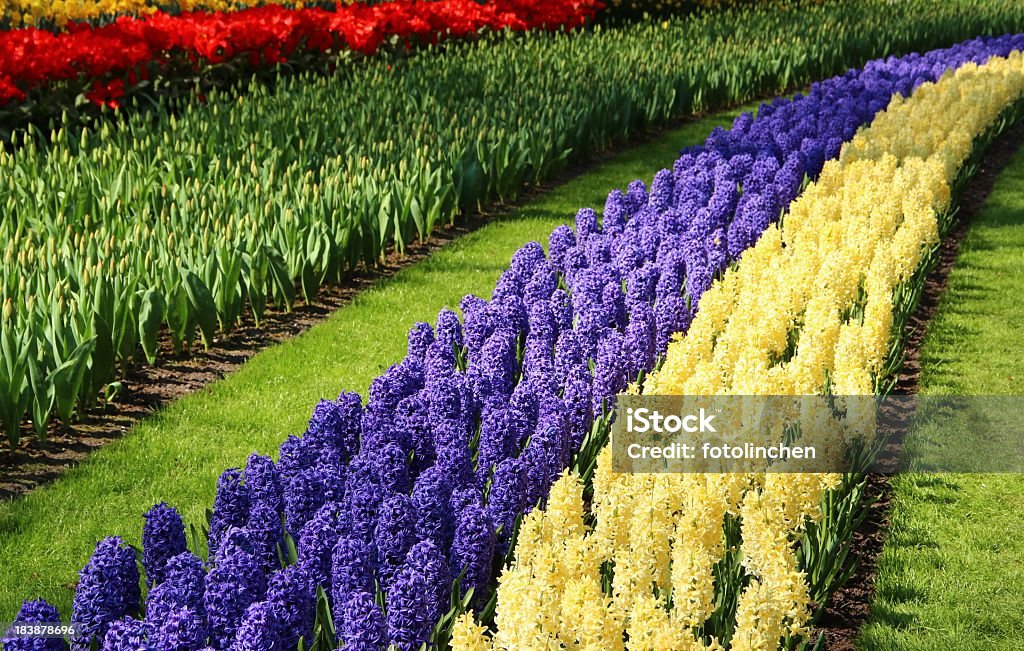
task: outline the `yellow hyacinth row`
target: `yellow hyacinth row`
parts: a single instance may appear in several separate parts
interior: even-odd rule
[[[0,18],[6,18],[12,27],[52,24],[62,28],[70,22],[87,21],[120,15],[144,16],[163,8],[173,7],[181,11],[207,10],[212,11],[232,11],[260,5],[276,4],[291,7],[301,7],[314,4],[313,0],[177,0],[171,3],[160,0],[0,0]]]
[[[1016,54],[981,65],[970,64],[918,88],[909,99],[897,98],[842,150],[839,160],[827,162],[819,179],[794,202],[780,226],[772,226],[705,295],[690,330],[670,345],[663,367],[644,382],[644,393],[662,395],[872,395],[893,337],[894,293],[912,276],[939,238],[939,218],[950,206],[952,182],[977,140],[1007,107],[1024,96],[1024,58]],[[554,485],[546,510],[534,510],[522,523],[513,562],[500,576],[494,633],[486,633],[469,612],[458,621],[453,639],[454,651],[565,649],[693,650],[722,648],[719,640],[704,637],[701,627],[716,609],[715,564],[725,556],[725,519],[739,516],[742,568],[749,582],[739,596],[730,648],[737,650],[775,650],[792,636],[805,635],[812,612],[807,580],[797,563],[795,546],[807,526],[821,517],[822,495],[840,485],[841,476],[817,474],[619,474],[612,471],[610,447],[601,452],[593,481],[593,527],[584,526],[583,482],[568,472]],[[610,561],[615,565],[609,582],[601,567]]]

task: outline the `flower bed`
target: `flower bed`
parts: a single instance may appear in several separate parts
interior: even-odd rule
[[[618,474],[612,470],[610,448],[603,450],[592,485],[594,525],[583,523],[583,481],[567,472],[553,488],[547,511],[536,510],[523,522],[512,566],[500,578],[493,639],[466,614],[457,625],[456,651],[521,647],[564,648],[586,641],[608,649],[771,649],[794,646],[809,634],[812,617],[844,575],[844,554],[860,507],[859,478],[829,474]],[[952,187],[977,142],[1024,97],[1024,57],[1017,51],[981,65],[968,64],[894,102],[847,145],[791,206],[781,225],[770,225],[753,248],[704,295],[701,308],[687,333],[669,346],[664,365],[643,383],[643,393],[654,395],[867,395],[884,390],[902,346],[902,321],[913,308],[921,271],[948,223]]]
[[[484,4],[471,0],[436,0],[425,2],[394,0],[374,5],[353,4],[330,11],[316,8],[290,9],[276,5],[224,12],[198,12],[173,15],[158,11],[142,17],[124,16],[105,26],[73,25],[65,33],[31,28],[0,32],[0,105],[25,100],[30,90],[70,80],[93,81],[87,95],[95,102],[117,106],[126,84],[160,74],[160,69],[184,60],[197,69],[244,57],[251,66],[269,67],[285,62],[300,52],[323,52],[349,49],[369,57],[385,42],[398,42],[407,46],[453,38],[465,38],[485,31],[545,29],[567,29],[579,26],[594,15],[601,4],[585,0],[542,2],[535,0],[498,0]]]
[[[952,49],[871,63],[865,69],[814,85],[808,94],[762,106],[757,117],[741,116],[730,131],[716,130],[703,147],[684,152],[672,170],[659,171],[649,191],[640,181],[609,195],[601,221],[589,208],[577,214],[575,231],[564,225],[551,234],[547,256],[536,242],[519,250],[489,300],[468,296],[461,305],[463,318],[446,309],[433,327],[418,323],[410,332],[408,357],[374,381],[365,408],[355,393],[318,404],[306,434],[283,443],[278,462],[254,455],[243,471],[231,469],[221,477],[206,539],[211,569],[188,548],[184,524],[172,508],[160,504],[146,515],[142,561],[148,587],[144,620],[136,619],[142,605],[134,553],[115,537],[103,541],[82,573],[71,618],[87,627],[75,648],[86,648],[92,635],[114,649],[123,636],[146,637],[159,648],[244,648],[254,637],[292,649],[297,643],[332,645],[336,638],[357,649],[392,643],[403,649],[446,640],[455,617],[468,607],[487,615],[494,607],[493,582],[512,549],[529,550],[542,516],[531,516],[516,546],[517,523],[534,505],[548,503],[549,512],[573,501],[566,479],[549,501],[548,489],[567,466],[589,476],[604,438],[607,407],[629,382],[644,378],[667,349],[668,362],[646,385],[656,386],[672,373],[680,344],[668,344],[675,333],[698,334],[721,307],[717,276],[740,277],[761,259],[778,215],[789,208],[784,234],[803,199],[791,206],[807,177],[815,179],[831,157],[897,93],[907,94],[951,68],[1023,47],[1021,36],[972,41]],[[595,505],[603,504],[612,481],[601,464],[595,482]],[[802,487],[813,498],[822,483],[815,477]],[[859,137],[845,151],[859,151],[872,142]],[[889,129],[894,120],[882,117],[876,130]],[[44,607],[27,603],[25,617]],[[835,187],[828,178],[811,187]],[[582,524],[567,529],[583,536]],[[640,600],[653,614],[655,602]],[[738,258],[738,271],[725,271]]]

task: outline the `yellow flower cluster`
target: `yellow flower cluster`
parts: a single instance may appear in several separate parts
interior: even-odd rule
[[[174,7],[181,11],[207,10],[212,11],[232,11],[260,5],[274,4],[297,7],[313,4],[312,0],[177,0],[171,3],[160,0],[0,0],[0,18],[5,18],[13,27],[43,24],[52,24],[62,28],[70,22],[92,20],[119,15],[132,15],[141,16],[153,13],[161,8]]]
[[[1024,58],[1016,53],[981,66],[970,64],[916,90],[909,99],[895,98],[888,109],[852,140],[793,205],[780,226],[772,226],[726,275],[702,296],[701,308],[688,333],[671,343],[664,366],[645,381],[644,393],[662,395],[871,395],[892,337],[894,291],[910,278],[939,237],[937,216],[949,208],[951,183],[977,139],[1011,103],[1024,97]],[[807,524],[819,519],[822,496],[841,482],[836,474],[617,474],[612,470],[610,448],[601,452],[593,482],[593,528],[584,527],[581,481],[568,473],[555,484],[546,511],[535,511],[524,519],[514,562],[500,577],[494,636],[487,636],[468,613],[459,622],[454,651],[493,649],[717,649],[720,643],[696,635],[716,607],[713,567],[725,555],[723,527],[727,518],[740,518],[742,567],[749,580],[739,598],[730,649],[763,651],[777,649],[788,637],[805,633],[811,610],[806,577],[798,566],[794,547]],[[610,583],[601,568],[613,562]]]

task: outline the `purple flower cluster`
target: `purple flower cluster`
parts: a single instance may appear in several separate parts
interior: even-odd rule
[[[61,621],[58,609],[43,600],[26,600],[20,608],[16,618],[17,622],[27,624],[55,624]],[[16,637],[12,635],[4,637],[0,642],[0,646],[6,651],[64,651],[67,647],[64,640],[52,638],[33,638],[21,636]]]
[[[352,649],[417,649],[430,644],[435,627],[454,601],[472,589],[475,606],[486,602],[520,516],[545,500],[552,483],[571,463],[597,421],[614,406],[615,396],[654,367],[673,335],[687,330],[712,280],[746,251],[853,134],[899,93],[904,95],[950,68],[1024,48],[1024,36],[973,40],[946,50],[872,62],[863,69],[813,85],[807,94],[762,105],[756,115],[739,115],[731,129],[716,129],[702,146],[685,149],[671,169],[658,171],[649,187],[638,180],[608,195],[601,215],[590,209],[579,210],[573,228],[563,224],[551,233],[546,250],[533,241],[516,252],[489,299],[467,295],[457,312],[442,310],[435,324],[417,323],[409,333],[407,356],[373,381],[366,404],[352,392],[317,404],[305,434],[283,442],[277,462],[254,454],[243,469],[228,469],[219,479],[209,531],[207,564],[186,550],[182,518],[162,503],[146,514],[142,559],[148,589],[144,620],[131,619],[141,609],[135,553],[114,537],[101,542],[83,574],[75,599],[74,618],[86,627],[75,648],[86,648],[94,637],[106,648],[151,648],[179,651],[292,649],[312,635],[319,593],[326,596],[339,642]],[[290,541],[295,543],[297,563],[287,563]],[[38,602],[25,602],[30,616],[37,616]]]
[[[140,579],[135,550],[116,537],[109,537],[99,542],[91,559],[81,571],[73,602],[72,621],[79,623],[78,637],[72,640],[71,649],[84,651],[89,648],[93,639],[104,639],[114,623],[124,618],[138,614],[141,600]]]

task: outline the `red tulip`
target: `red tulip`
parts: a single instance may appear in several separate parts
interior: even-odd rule
[[[334,11],[319,9],[287,9],[276,4],[233,12],[195,12],[172,16],[161,11],[142,18],[124,16],[107,25],[70,24],[66,31],[57,34],[31,27],[0,33],[0,104],[25,99],[25,90],[74,79],[92,83],[86,97],[97,103],[115,107],[124,92],[125,78],[135,84],[135,70],[148,74],[147,65],[176,58],[192,61],[197,68],[246,56],[251,66],[272,65],[290,59],[297,51],[322,52],[343,45],[366,56],[373,55],[385,41],[395,36],[407,46],[455,37],[469,37],[482,30],[568,29],[582,25],[603,6],[599,0],[496,0],[482,5],[474,0],[393,0],[375,5],[338,5]]]

